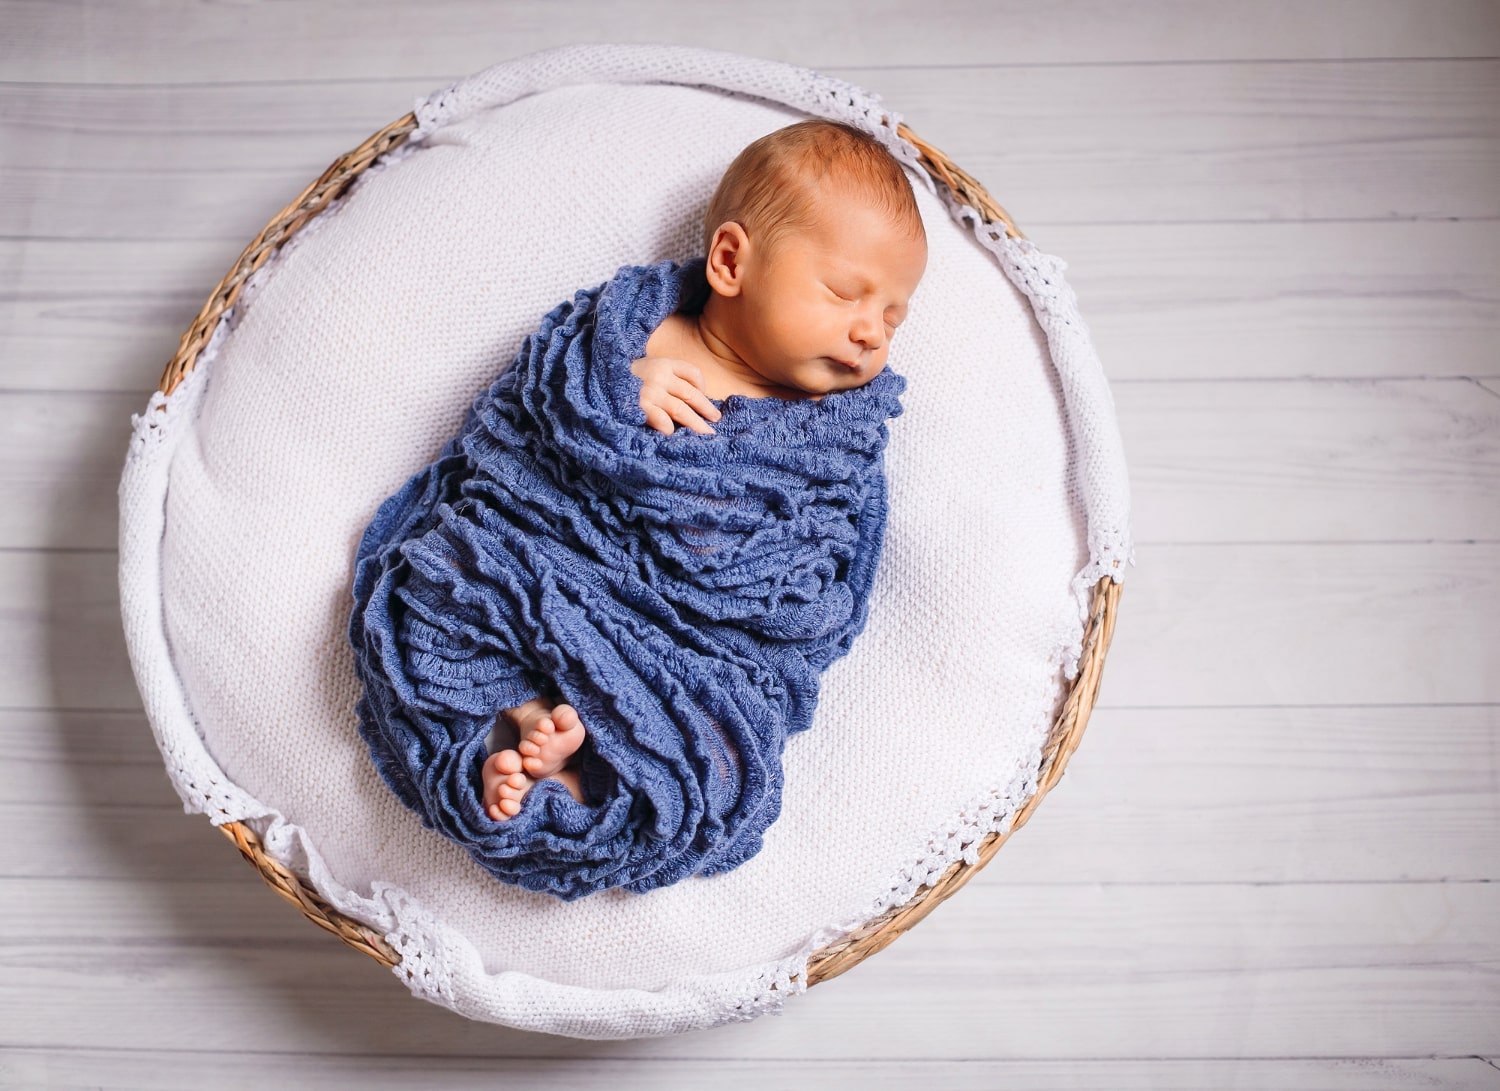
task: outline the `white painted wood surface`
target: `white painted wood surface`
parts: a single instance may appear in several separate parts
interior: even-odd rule
[[[1488,0],[934,2],[729,3],[349,0],[304,5],[0,0],[0,794],[0,1085],[26,1087],[494,1086],[579,1087],[1500,1088],[1500,148],[1500,5]],[[380,968],[324,936],[263,888],[203,820],[183,815],[152,745],[118,630],[114,494],[128,426],[208,291],[262,223],[338,155],[453,78],[539,47],[605,39],[717,46],[808,64],[868,85],[985,183],[1039,244],[1066,257],[1115,391],[1134,487],[1140,567],[1130,573],[1098,711],[1064,781],[984,873],[884,954],[795,1000],[784,1017],[665,1040],[587,1044],[474,1024],[414,1000]]]

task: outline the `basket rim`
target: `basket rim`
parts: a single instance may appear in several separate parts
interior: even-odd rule
[[[979,840],[974,863],[956,860],[935,880],[917,890],[907,902],[889,908],[842,937],[812,952],[808,957],[805,988],[836,977],[892,943],[968,882],[1024,824],[1062,775],[1081,738],[1097,698],[1103,666],[1112,637],[1122,584],[1107,574],[1094,585],[1077,672],[1061,699],[1044,745],[1037,790],[1018,810],[1008,831],[992,831]],[[339,196],[377,159],[406,142],[419,125],[414,110],[395,120],[334,161],[294,199],[274,215],[237,258],[178,341],[178,348],[162,373],[157,390],[169,397],[196,365],[225,311],[235,304],[246,281],[270,259],[280,247]],[[379,931],[337,910],[291,870],[270,856],[258,835],[243,821],[233,821],[217,826],[270,887],[316,925],[390,969],[400,966],[401,956]],[[919,151],[919,162],[933,180],[980,214],[985,224],[1001,224],[1010,238],[1026,238],[1009,215],[973,176],[962,170],[945,154],[901,122],[896,131]]]

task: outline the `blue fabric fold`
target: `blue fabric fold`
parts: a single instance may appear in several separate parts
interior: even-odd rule
[[[864,626],[887,521],[883,453],[906,379],[886,368],[865,385],[810,401],[728,396],[711,437],[680,426],[669,436],[647,426],[631,364],[666,315],[700,306],[708,287],[699,261],[623,267],[607,282],[557,306],[525,341],[514,361],[470,407],[458,436],[376,511],[357,548],[349,638],[363,691],[356,708],[360,732],[384,781],[426,824],[462,845],[497,879],[568,900],[616,886],[639,894],[695,874],[727,872],[755,854],[781,807],[784,743],[810,726],[823,670],[847,652]],[[487,738],[498,714],[537,695],[574,704],[589,734],[579,757],[585,803],[551,779],[532,787],[516,816],[497,823],[482,808],[481,777]]]

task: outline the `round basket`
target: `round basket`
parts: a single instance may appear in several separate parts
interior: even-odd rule
[[[1062,775],[1081,738],[1096,699],[1118,609],[1121,574],[1104,576],[1094,583],[1076,673],[1067,684],[1047,734],[1035,792],[1014,815],[1007,831],[990,831],[967,858],[954,861],[941,875],[908,898],[808,956],[802,988],[837,976],[894,941],[965,884],[1025,822]],[[169,397],[193,371],[227,311],[234,307],[247,281],[290,240],[350,187],[371,165],[407,142],[420,125],[415,110],[386,126],[334,162],[271,220],[241,253],[182,336],[178,348],[161,377],[159,394]],[[386,966],[399,970],[403,956],[384,934],[332,907],[304,878],[272,855],[248,822],[228,821],[219,827],[268,884],[318,926]],[[1005,211],[975,179],[901,123],[896,131],[919,151],[921,168],[957,202],[978,211],[985,225],[1013,239],[1025,238]]]

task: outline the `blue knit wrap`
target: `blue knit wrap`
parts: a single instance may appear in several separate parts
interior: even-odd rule
[[[669,436],[647,426],[632,365],[667,315],[699,306],[708,291],[700,261],[622,267],[610,281],[557,306],[524,342],[513,364],[469,408],[459,435],[380,507],[358,543],[349,636],[364,692],[357,705],[358,727],[384,780],[427,825],[458,842],[498,879],[568,900],[617,885],[638,894],[692,875],[728,871],[755,854],[780,807],[786,738],[810,727],[822,671],[847,652],[864,625],[887,518],[883,453],[906,379],[886,368],[865,385],[810,401],[729,396],[711,437],[679,425]],[[537,695],[571,703],[588,731],[578,765],[586,802],[576,802],[560,782],[545,779],[530,789],[517,816],[497,822],[482,807],[481,772],[496,715]]]

